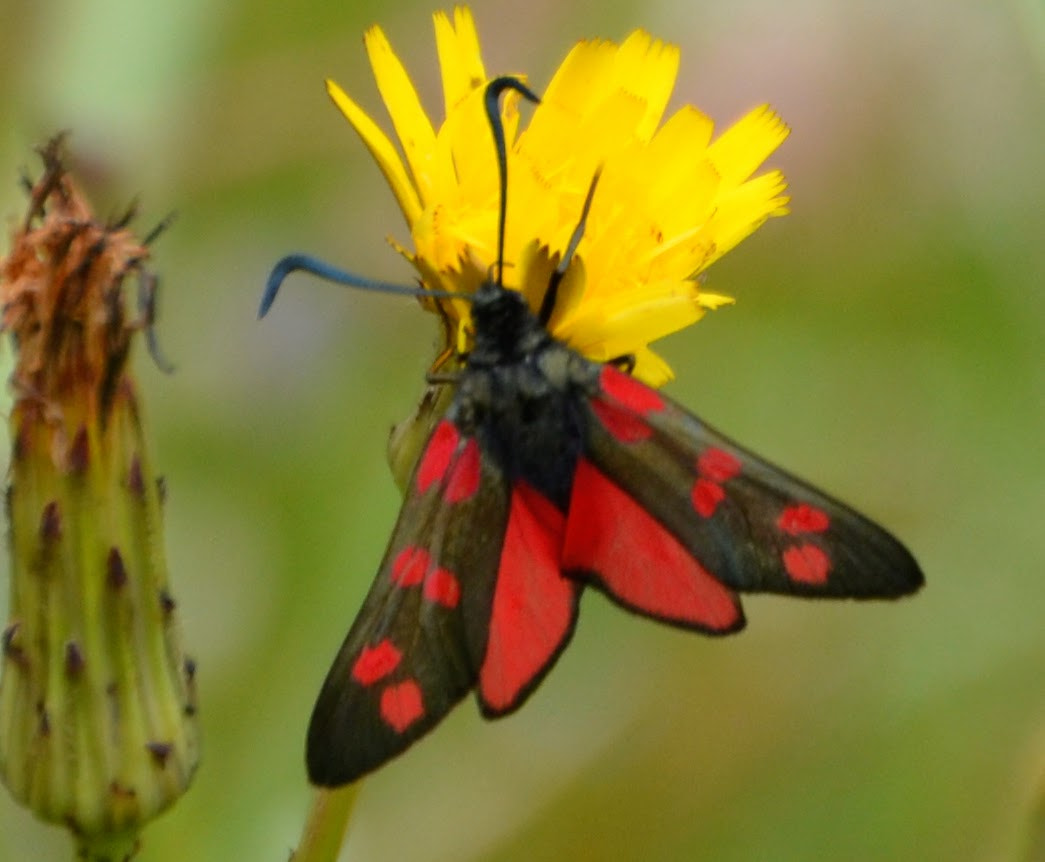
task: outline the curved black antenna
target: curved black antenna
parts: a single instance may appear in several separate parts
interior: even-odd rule
[[[258,317],[263,318],[271,308],[285,279],[294,271],[304,271],[323,279],[346,286],[401,295],[472,301],[474,296],[470,293],[431,290],[422,286],[408,286],[369,279],[350,273],[309,255],[299,253],[286,256],[278,261],[269,275],[259,308]],[[503,286],[504,231],[506,216],[507,177],[507,151],[504,129],[499,110],[499,99],[504,90],[514,90],[532,102],[539,103],[539,97],[517,78],[503,75],[488,83],[485,92],[485,108],[495,143],[498,159],[500,200],[498,221],[497,284]]]
[[[497,259],[497,286],[503,286],[503,269],[507,192],[507,150],[504,129],[499,110],[499,98],[503,92],[510,89],[514,90],[533,103],[539,104],[540,98],[516,77],[503,76],[495,79],[487,85],[485,93],[485,108],[496,146],[499,174],[499,203]]]
[[[299,253],[286,256],[278,261],[269,275],[259,309],[258,315],[259,319],[265,316],[274,302],[283,282],[292,272],[299,271],[307,272],[325,280],[346,286],[386,293],[418,297],[453,298],[471,301],[471,294],[433,290],[424,287],[395,284],[364,278],[340,269],[317,258]]]
[[[586,224],[597,185],[601,176],[602,166],[596,170],[591,182],[583,205],[581,214],[562,259],[557,266],[551,277],[538,314],[538,319],[542,325],[546,325],[550,319],[554,309],[559,285],[573,258],[586,229]]]

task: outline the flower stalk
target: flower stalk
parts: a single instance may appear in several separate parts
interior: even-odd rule
[[[122,861],[136,854],[140,827],[183,794],[197,766],[199,749],[193,664],[182,652],[163,548],[162,489],[149,458],[135,384],[126,364],[134,335],[151,325],[154,280],[143,267],[149,251],[126,227],[130,214],[114,226],[98,223],[62,163],[60,138],[41,150],[45,171],[30,191],[29,211],[0,267],[3,330],[11,335],[17,361],[11,381],[15,402],[9,418],[13,444],[7,502],[10,525],[11,579],[10,621],[3,630],[0,669],[0,776],[14,797],[42,819],[66,825],[74,833],[80,859]],[[139,279],[139,311],[130,314],[124,296],[124,280],[133,274]]]
[[[317,788],[314,794],[298,846],[293,855],[293,862],[335,862],[345,839],[361,782],[337,788]]]

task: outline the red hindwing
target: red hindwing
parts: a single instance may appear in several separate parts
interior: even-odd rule
[[[562,566],[567,572],[581,573],[627,608],[655,618],[713,633],[727,633],[743,627],[744,619],[736,594],[706,571],[678,540],[628,494],[585,458],[580,461],[575,475]]]
[[[521,480],[512,490],[508,522],[493,601],[486,654],[480,672],[478,694],[483,712],[491,717],[516,709],[543,677],[568,641],[576,619],[580,585],[562,576],[561,563],[565,525],[565,517],[548,499]]]

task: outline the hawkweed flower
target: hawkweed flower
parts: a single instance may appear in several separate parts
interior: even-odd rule
[[[184,793],[198,762],[198,737],[192,663],[183,656],[166,569],[161,513],[162,490],[149,459],[135,386],[127,361],[133,338],[143,328],[150,332],[154,281],[143,267],[149,251],[126,227],[129,217],[114,225],[99,224],[62,164],[58,139],[42,150],[45,172],[31,189],[28,216],[13,236],[10,254],[0,264],[3,329],[10,334],[16,356],[12,385],[10,484],[7,493],[11,558],[11,620],[3,630],[0,687],[0,775],[15,798],[43,819],[64,824],[75,834],[80,858],[121,860],[134,856],[140,827]],[[138,277],[140,309],[131,314],[124,297],[124,280],[132,274]]]
[[[593,360],[604,361],[627,355],[635,357],[633,374],[654,386],[670,380],[673,372],[648,344],[699,320],[707,312],[734,300],[702,289],[700,274],[770,217],[786,213],[785,180],[779,171],[753,174],[786,137],[789,129],[768,106],[757,107],[715,138],[712,120],[689,104],[663,119],[679,67],[679,49],[636,30],[619,45],[605,40],[579,41],[561,64],[523,128],[515,93],[505,97],[502,110],[508,145],[508,178],[504,286],[523,292],[535,312],[539,308],[552,272],[568,245],[594,176],[601,174],[581,242],[558,290],[555,311],[547,326],[553,336]],[[404,68],[379,26],[366,31],[365,42],[376,81],[403,153],[339,86],[328,80],[328,92],[378,162],[406,219],[414,249],[395,243],[431,290],[474,292],[496,261],[499,198],[498,171],[483,103],[487,76],[473,19],[468,9],[457,7],[451,17],[440,11],[434,17],[446,117],[437,129],[429,119]],[[404,475],[450,391],[446,386],[427,392],[417,417],[393,432],[391,455],[394,472]],[[441,317],[446,338],[432,368],[450,370],[472,341],[468,301],[428,298],[425,305]]]

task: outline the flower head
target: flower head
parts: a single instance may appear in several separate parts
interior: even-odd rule
[[[713,140],[713,122],[693,106],[684,106],[662,122],[678,69],[679,49],[636,30],[620,45],[599,39],[577,43],[557,71],[523,129],[516,98],[509,94],[501,108],[508,142],[508,183],[504,283],[524,293],[533,309],[539,309],[553,269],[567,247],[595,174],[602,173],[579,248],[562,282],[549,328],[553,335],[593,360],[604,361],[630,354],[636,358],[634,373],[655,386],[671,378],[671,370],[648,346],[650,342],[690,324],[731,298],[703,291],[697,276],[771,216],[786,213],[785,181],[777,170],[751,177],[789,132],[769,107],[758,107]],[[453,292],[473,292],[495,264],[498,223],[498,170],[482,99],[487,77],[471,12],[459,6],[451,19],[444,13],[434,15],[446,120],[437,129],[424,111],[408,75],[379,27],[369,29],[364,39],[375,77],[402,149],[402,158],[387,135],[332,81],[328,93],[368,147],[391,186],[410,229],[414,251],[400,247],[429,288]],[[470,345],[468,302],[429,299],[447,323],[449,342],[437,365]]]

